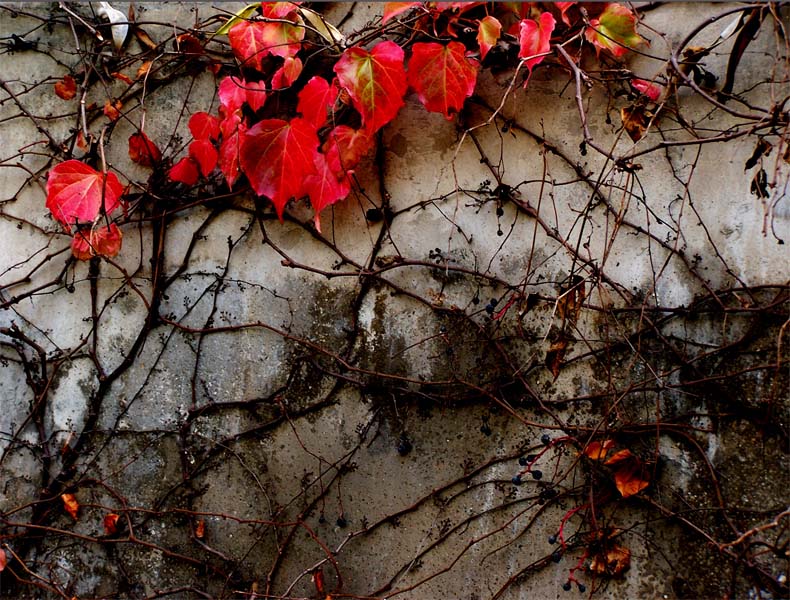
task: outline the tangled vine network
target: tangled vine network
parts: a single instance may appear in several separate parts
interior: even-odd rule
[[[0,3],[0,191],[0,390],[0,595],[23,598],[469,598],[576,597],[787,598],[790,549],[790,252],[790,48],[788,4],[402,2],[398,3],[60,3]]]

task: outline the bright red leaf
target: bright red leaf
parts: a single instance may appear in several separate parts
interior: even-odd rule
[[[201,174],[206,177],[213,171],[217,164],[218,158],[218,153],[211,141],[207,140],[194,140],[189,147],[189,156],[199,166]]]
[[[76,83],[71,75],[65,75],[62,80],[55,83],[54,87],[56,95],[65,100],[71,100],[76,94]]]
[[[184,157],[169,170],[168,174],[169,178],[173,181],[182,183],[188,186],[192,186],[197,182],[199,175],[198,165],[196,163],[191,157]]]
[[[53,215],[69,231],[74,222],[92,222],[99,215],[103,204],[105,214],[109,215],[119,206],[123,188],[115,173],[106,173],[106,184],[104,174],[77,160],[72,159],[59,164],[51,169],[48,176],[46,205]]]
[[[664,89],[660,85],[641,79],[635,78],[631,80],[631,85],[635,89],[655,102],[658,101]]]
[[[302,71],[302,61],[297,57],[295,58],[287,57],[284,63],[274,74],[272,78],[271,87],[275,90],[289,87],[298,78]]]
[[[292,198],[304,195],[304,179],[315,172],[314,158],[319,144],[315,127],[305,119],[296,118],[289,122],[279,119],[270,119],[261,121],[246,131],[242,138],[240,156],[241,167],[258,196],[267,196],[273,203],[281,220],[286,203]]]
[[[106,535],[115,535],[117,532],[117,523],[119,519],[119,515],[114,513],[110,513],[105,515],[103,521],[103,525]]]
[[[218,94],[222,113],[227,116],[239,109],[247,99],[247,94],[246,83],[243,79],[231,76],[227,76],[221,81],[218,90]]]
[[[251,107],[253,111],[257,111],[264,106],[267,99],[266,85],[264,81],[254,82],[247,82],[241,81],[242,85],[246,88],[246,98],[247,104]]]
[[[65,493],[61,495],[61,497],[66,511],[74,520],[78,520],[79,504],[74,494],[69,493]]]
[[[569,18],[567,14],[568,9],[576,3],[572,1],[566,1],[564,2],[555,2],[554,6],[560,10],[561,19],[565,25],[570,26],[571,24]]]
[[[548,53],[550,48],[550,38],[556,23],[554,17],[548,12],[542,12],[538,21],[531,19],[523,19],[520,23],[519,30],[519,41],[520,45],[519,58],[525,59],[525,63],[531,75],[532,68],[543,61],[545,57],[540,55]]]
[[[327,157],[327,162],[337,179],[342,180],[353,170],[362,158],[373,146],[373,137],[366,131],[362,129],[355,129],[345,125],[340,125],[331,130],[321,149]]]
[[[585,38],[596,47],[596,53],[605,48],[616,57],[624,56],[630,49],[638,46],[646,41],[636,32],[636,17],[632,11],[622,4],[609,3],[599,17],[590,21],[590,27],[585,30]]]
[[[206,140],[211,139],[215,141],[219,139],[220,131],[220,126],[218,118],[205,112],[196,112],[190,118],[188,124],[189,129],[192,135],[195,140]]]
[[[406,76],[403,64],[404,52],[398,45],[390,41],[384,41],[375,46],[370,53],[358,45],[347,49],[334,68],[341,86],[347,91],[351,98],[354,106],[362,116],[363,123],[369,132],[374,132],[393,120],[404,103],[403,98],[407,88]]]
[[[384,11],[382,19],[382,25],[391,19],[407,11],[416,6],[420,6],[421,2],[387,2],[384,6]]]
[[[338,92],[337,87],[328,83],[325,79],[319,76],[314,76],[307,83],[298,94],[299,102],[298,100],[297,110],[305,119],[313,124],[317,129],[323,126],[327,120],[327,110],[332,108],[336,100]]]
[[[7,555],[5,550],[1,549],[0,550],[0,572],[1,572],[6,568],[8,560]]]
[[[299,6],[302,2],[262,2],[261,4],[264,17],[275,19],[284,19]]]
[[[129,139],[129,155],[132,161],[143,166],[152,167],[160,161],[162,157],[161,153],[156,144],[142,131],[131,135]]]
[[[305,31],[300,18],[296,17],[293,23],[277,22],[260,22],[242,21],[231,28],[228,34],[229,40],[234,53],[244,66],[254,67],[258,70],[263,70],[262,60],[269,54],[285,58],[294,55],[300,50]]]
[[[95,256],[104,256],[110,258],[115,257],[120,251],[122,243],[122,233],[115,223],[111,223],[108,227],[102,224],[95,228],[85,229],[76,232],[73,237],[71,247],[73,256],[79,260],[86,261]]]
[[[223,140],[220,146],[219,155],[219,167],[225,178],[229,188],[231,188],[241,174],[240,163],[240,148],[242,136],[246,129],[239,115],[235,113],[222,121],[221,126]]]
[[[419,99],[430,112],[442,112],[447,119],[451,119],[453,114],[460,110],[464,102],[474,91],[479,65],[477,61],[466,58],[466,47],[459,42],[451,42],[445,46],[434,42],[414,44],[408,70],[408,82],[417,93]]]
[[[498,19],[490,15],[483,18],[479,23],[477,39],[480,50],[480,60],[484,60],[488,52],[498,41],[501,33],[501,24]]]
[[[314,220],[317,231],[321,232],[320,213],[326,207],[343,199],[349,194],[351,187],[349,178],[343,177],[341,181],[337,178],[324,154],[316,153],[314,157],[315,172],[305,177],[305,192],[309,195],[311,204],[315,212]]]

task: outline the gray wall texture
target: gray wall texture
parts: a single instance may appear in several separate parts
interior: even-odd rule
[[[620,64],[585,57],[580,85],[557,52],[534,71],[527,89],[509,87],[514,71],[481,71],[475,95],[453,121],[425,110],[413,95],[356,171],[357,185],[348,199],[324,213],[319,235],[305,200],[292,202],[281,224],[267,201],[208,182],[189,191],[128,160],[126,139],[142,124],[170,161],[184,155],[190,113],[217,110],[215,74],[180,63],[172,39],[190,28],[209,33],[240,3],[136,3],[134,17],[158,47],[150,50],[133,35],[120,55],[89,30],[108,31],[88,4],[7,3],[0,6],[0,240],[0,546],[8,562],[0,574],[0,594],[11,597],[144,598],[465,598],[779,598],[788,596],[788,389],[790,242],[787,7],[768,7],[758,35],[747,47],[735,77],[734,98],[719,106],[686,85],[676,88],[638,143],[623,133],[620,110],[634,101],[625,91],[630,72],[648,79],[670,72],[668,60],[688,47],[711,45],[734,16],[706,22],[737,5],[673,2],[646,7],[639,30],[652,43]],[[71,152],[82,123],[97,140],[103,128],[107,163],[130,188],[122,252],[113,260],[74,261],[67,236],[44,208],[46,173]],[[594,440],[632,451],[647,488],[623,499],[612,481],[618,469],[582,452]],[[347,33],[359,31],[381,14],[381,5],[321,5],[320,9]],[[705,56],[703,69],[724,81],[736,35]],[[52,85],[70,72],[82,83],[74,100],[57,98]],[[145,85],[114,79],[110,72],[133,74],[148,60],[156,61]],[[205,45],[232,72],[234,58],[220,35]],[[121,98],[123,118],[112,124],[101,112],[106,100]],[[76,520],[64,509],[63,494],[72,494],[80,507]],[[772,148],[745,169],[761,139]],[[119,515],[114,532],[103,525],[107,514]]]

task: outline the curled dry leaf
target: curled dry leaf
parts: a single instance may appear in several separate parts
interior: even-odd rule
[[[119,515],[114,513],[110,513],[104,516],[103,523],[104,530],[106,535],[115,535],[117,532],[117,523],[119,519]]]
[[[55,92],[57,96],[65,100],[71,100],[76,94],[76,83],[73,77],[67,74],[63,77],[61,81],[56,82],[54,85]]]
[[[61,497],[64,507],[66,511],[75,521],[78,520],[79,504],[74,494],[69,493],[65,493],[61,495]]]
[[[114,78],[124,82],[130,85],[134,83],[132,79],[126,75],[120,72],[112,72],[111,75]]]
[[[616,576],[624,572],[630,566],[631,552],[628,548],[616,544],[611,546],[606,550],[594,556],[589,566],[589,570],[600,575]]]
[[[546,355],[545,362],[546,367],[550,370],[555,380],[558,377],[568,345],[568,338],[563,337],[552,343]]]
[[[161,152],[156,145],[142,130],[131,135],[129,139],[129,155],[132,161],[140,165],[148,167],[153,167],[162,160]]]
[[[639,105],[632,105],[621,108],[621,118],[626,132],[633,142],[637,142],[644,137],[651,120],[654,115],[643,106]]]
[[[144,61],[138,69],[136,73],[136,79],[138,80],[147,76],[151,69],[153,61]]]
[[[122,102],[119,100],[112,101],[108,99],[105,103],[103,113],[112,121],[117,121],[121,115],[120,111],[123,106]]]
[[[631,497],[650,485],[644,463],[628,449],[623,449],[611,456],[604,464],[610,466],[614,466],[614,481],[617,488],[623,498]]]
[[[202,518],[196,521],[195,530],[195,536],[199,539],[203,539],[205,536],[205,522]]]
[[[594,441],[588,444],[584,449],[583,454],[593,460],[604,460],[609,449],[614,446],[614,440],[610,439],[600,441]]]
[[[196,37],[188,33],[185,33],[178,36],[175,41],[177,49],[184,54],[201,55],[205,53],[204,47]]]

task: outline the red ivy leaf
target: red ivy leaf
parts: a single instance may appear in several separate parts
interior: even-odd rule
[[[263,14],[266,18],[280,19],[284,19],[302,3],[297,1],[298,2],[263,2],[261,3]]]
[[[71,245],[72,253],[76,259],[85,261],[95,256],[115,257],[120,251],[122,243],[122,233],[115,223],[111,223],[109,227],[102,225],[94,229],[84,229],[79,231],[74,234]]]
[[[188,186],[192,186],[197,182],[199,175],[198,166],[192,158],[188,157],[184,157],[169,170],[168,176],[173,181],[182,183]]]
[[[479,23],[477,39],[480,50],[480,60],[484,60],[488,52],[498,41],[501,33],[501,24],[498,19],[490,15],[483,18]]]
[[[561,19],[565,25],[570,26],[571,24],[569,18],[566,13],[570,7],[577,3],[573,1],[566,1],[564,2],[555,2],[554,6],[560,10]]]
[[[265,23],[257,22],[241,21],[235,25],[229,30],[228,35],[229,41],[235,55],[242,62],[242,66],[253,67],[260,71],[263,69],[262,62],[263,58],[268,55],[268,47],[264,39],[264,35]]]
[[[1,572],[6,568],[8,560],[8,558],[5,550],[1,549],[0,550],[0,572]]]
[[[519,42],[520,44],[519,58],[525,59],[526,65],[531,75],[532,68],[544,60],[545,56],[537,56],[549,52],[550,46],[550,38],[556,23],[554,17],[548,12],[542,12],[538,21],[531,19],[525,19],[520,22]]]
[[[56,95],[65,100],[71,100],[76,94],[76,83],[71,75],[65,75],[61,81],[55,83],[54,87]]]
[[[219,167],[225,178],[229,188],[231,188],[237,180],[241,173],[239,156],[240,152],[241,138],[246,129],[238,114],[234,113],[221,123],[221,127],[223,140],[220,146],[219,157]]]
[[[129,155],[132,161],[146,167],[152,167],[161,161],[162,155],[156,144],[142,131],[131,135],[129,139]]]
[[[290,87],[302,72],[302,61],[297,57],[295,58],[287,57],[284,63],[274,74],[272,78],[271,86],[274,90]]]
[[[354,129],[345,125],[334,127],[327,137],[322,149],[327,158],[328,164],[338,179],[344,179],[359,162],[364,155],[373,147],[373,138],[367,131],[360,129]]]
[[[314,76],[307,83],[298,94],[299,102],[298,100],[297,110],[305,119],[313,124],[317,129],[323,126],[327,120],[327,109],[331,109],[337,99],[338,91],[337,87],[328,83],[325,79],[319,76]]]
[[[655,102],[658,101],[662,93],[662,86],[642,79],[633,78],[631,82],[632,87]]]
[[[242,85],[246,88],[246,98],[247,104],[251,107],[253,111],[257,111],[264,106],[267,98],[266,85],[264,81],[254,82],[246,82],[242,81]]]
[[[220,131],[219,121],[216,117],[205,112],[197,112],[190,117],[188,124],[189,129],[192,135],[195,140],[205,140],[212,139],[216,141],[219,139]]]
[[[99,214],[103,203],[105,213],[109,215],[119,206],[123,188],[115,173],[107,173],[105,182],[105,176],[84,163],[72,159],[59,164],[51,169],[48,176],[46,205],[53,215],[69,231],[74,222],[92,222]]]
[[[415,90],[426,109],[432,112],[442,112],[448,120],[452,118],[452,114],[461,109],[466,98],[473,94],[479,66],[477,62],[466,58],[466,47],[459,42],[451,42],[446,46],[434,42],[414,44],[408,72],[408,82]]]
[[[320,213],[324,208],[345,198],[349,193],[351,188],[349,178],[343,177],[341,181],[337,178],[324,154],[316,153],[314,157],[315,173],[308,175],[305,179],[305,191],[309,195],[311,204],[315,212],[314,220],[317,231],[321,232]]]
[[[420,6],[421,2],[387,2],[384,6],[384,13],[382,19],[382,25],[396,16],[405,12],[416,6]]]
[[[229,115],[239,109],[247,99],[247,95],[246,82],[242,79],[232,76],[228,76],[221,81],[218,89],[221,111],[224,115]]]
[[[194,140],[189,147],[189,156],[199,166],[201,174],[206,177],[213,171],[217,164],[218,158],[218,154],[213,144],[208,140]]]
[[[61,495],[61,497],[65,509],[68,513],[75,521],[78,520],[79,504],[74,494],[65,493]]]
[[[395,118],[399,110],[404,105],[403,98],[407,88],[406,76],[403,64],[404,52],[398,45],[390,41],[385,41],[378,44],[369,52],[358,46],[347,49],[334,67],[341,86],[347,91],[352,100],[354,106],[361,114],[364,125],[369,132],[373,133]]]
[[[302,196],[304,192],[304,178],[315,172],[314,159],[318,146],[318,139],[315,127],[304,119],[296,118],[289,122],[279,119],[269,119],[261,121],[246,131],[242,138],[240,156],[241,167],[258,195],[267,197],[272,201],[281,220],[286,203],[292,198]]]
[[[104,516],[103,523],[104,530],[106,535],[113,535],[117,533],[117,523],[119,519],[119,515],[114,513],[110,513]]]
[[[606,49],[617,58],[624,55],[630,50],[646,41],[636,32],[636,16],[623,4],[609,3],[599,17],[590,21],[590,27],[585,30],[585,38],[594,45],[598,54],[601,49]]]

